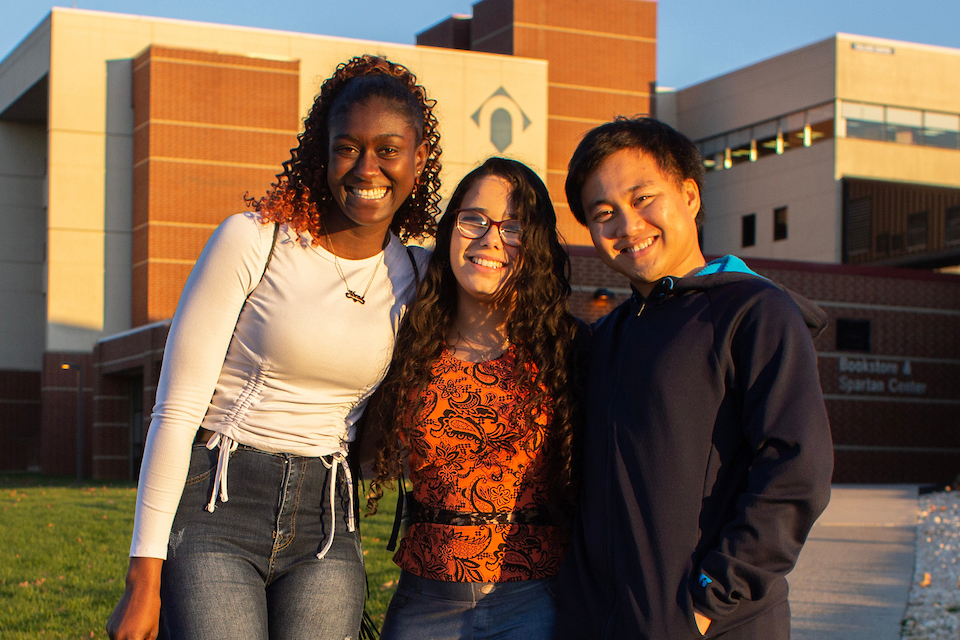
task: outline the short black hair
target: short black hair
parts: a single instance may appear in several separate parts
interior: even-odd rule
[[[586,226],[586,217],[582,201],[582,187],[589,177],[607,157],[623,149],[635,149],[650,156],[657,164],[663,174],[674,178],[679,187],[686,179],[693,179],[702,195],[704,171],[701,155],[692,141],[665,123],[648,117],[632,118],[619,117],[588,132],[578,146],[569,162],[565,188],[568,205],[579,223]],[[697,216],[698,222],[703,212],[702,200]]]

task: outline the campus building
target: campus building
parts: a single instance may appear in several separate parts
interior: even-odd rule
[[[57,8],[0,64],[0,219],[10,232],[0,243],[0,470],[42,469],[45,473],[75,473],[78,396],[82,398],[83,472],[95,478],[135,478],[153,402],[166,335],[183,284],[203,245],[220,220],[245,208],[243,195],[262,196],[285,159],[321,81],[343,60],[362,53],[381,53],[412,68],[436,100],[442,135],[444,196],[465,173],[491,154],[507,155],[527,163],[545,179],[558,210],[559,227],[571,248],[575,313],[592,321],[631,294],[627,281],[600,264],[586,233],[572,218],[563,195],[566,162],[584,131],[615,116],[656,112],[696,139],[713,163],[707,176],[705,251],[742,254],[755,269],[820,303],[831,317],[831,328],[815,342],[837,447],[837,481],[940,481],[960,472],[960,435],[955,428],[960,396],[960,276],[913,270],[844,265],[842,233],[846,192],[855,200],[871,196],[870,233],[900,233],[875,226],[891,219],[889,194],[907,179],[890,177],[894,167],[915,177],[943,175],[928,171],[926,152],[960,155],[960,151],[931,145],[858,138],[836,132],[815,117],[834,99],[834,122],[847,100],[893,107],[950,116],[943,104],[915,105],[865,93],[797,91],[790,105],[772,88],[767,113],[758,100],[740,102],[738,85],[716,85],[725,120],[690,96],[722,78],[673,93],[655,93],[656,2],[626,0],[549,2],[545,0],[480,0],[471,17],[453,16],[418,34],[416,46]],[[784,253],[739,246],[740,236],[725,227],[754,212],[756,238],[766,231],[766,199],[782,207],[786,238],[768,243]],[[800,58],[777,67],[790,85],[790,74],[820,78],[819,61]],[[882,145],[890,151],[867,150],[859,165],[839,150],[860,144]],[[747,161],[728,136],[744,128],[750,131]],[[774,120],[773,153],[754,130]],[[856,191],[869,181],[892,184],[874,191]],[[950,190],[951,182],[928,183],[922,188]],[[764,83],[747,73],[744,90]],[[929,250],[936,254],[937,233],[929,231]],[[803,127],[792,129],[795,113],[803,113]],[[944,222],[953,202],[941,199]],[[951,121],[931,119],[945,133]],[[929,228],[940,213],[931,204]]]
[[[960,266],[960,50],[844,34],[838,35],[672,93],[660,93],[656,116],[671,123],[699,144],[706,170],[705,199],[709,203],[703,230],[703,248],[711,253],[735,252],[742,256],[848,264],[911,267],[930,269]]]
[[[0,469],[41,468],[48,473],[74,473],[78,369],[61,369],[61,362],[80,364],[84,373],[85,470],[97,477],[125,476],[135,471],[130,452],[137,449],[153,403],[153,373],[123,360],[96,365],[117,372],[109,392],[100,389],[92,353],[99,340],[169,320],[192,265],[217,224],[231,214],[245,210],[244,195],[262,196],[289,155],[321,80],[331,75],[337,64],[362,53],[381,53],[415,71],[437,103],[436,114],[441,122],[445,195],[467,171],[491,154],[505,153],[523,161],[547,178],[547,63],[543,60],[79,10],[55,8],[0,64],[0,221],[7,230],[0,247]],[[114,401],[129,410],[102,409]]]

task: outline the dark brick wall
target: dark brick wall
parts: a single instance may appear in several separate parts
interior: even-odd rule
[[[25,471],[38,469],[40,465],[40,440],[41,372],[8,370],[0,372],[0,471]]]
[[[835,482],[951,482],[960,472],[960,276],[902,269],[762,260],[747,260],[752,269],[824,306],[831,324],[814,342],[818,353],[820,376],[836,448]],[[592,322],[629,297],[627,280],[604,266],[590,247],[571,248],[573,295],[573,313]],[[839,318],[869,320],[871,329],[870,352],[837,351],[836,325]],[[841,359],[882,363],[883,373],[841,371]],[[592,292],[601,287],[623,292],[606,302],[594,301]],[[869,380],[870,390],[856,390],[855,382]]]
[[[90,354],[67,352],[48,352],[44,354],[41,384],[41,403],[40,456],[42,473],[54,475],[76,475],[78,375],[75,370],[62,370],[61,363],[68,362],[79,364],[83,370],[83,405],[84,457],[83,461],[84,477],[89,477],[92,467],[92,439],[91,424],[94,376],[91,365],[92,361]]]

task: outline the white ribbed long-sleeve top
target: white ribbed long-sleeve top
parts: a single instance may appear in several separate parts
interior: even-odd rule
[[[193,440],[199,426],[261,450],[317,457],[345,451],[368,398],[385,375],[400,320],[415,291],[415,273],[405,246],[392,234],[382,256],[339,261],[350,288],[361,293],[377,269],[362,305],[350,300],[331,253],[311,244],[312,236],[281,226],[268,270],[262,273],[273,239],[273,225],[262,225],[255,213],[232,215],[217,228],[202,252],[182,292],[166,344],[159,383],[140,475],[131,556],[166,558],[168,539],[186,479]],[[414,256],[422,273],[430,253],[413,246]]]

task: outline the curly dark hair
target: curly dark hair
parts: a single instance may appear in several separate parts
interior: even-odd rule
[[[379,401],[368,408],[367,437],[379,437],[376,460],[368,498],[368,513],[374,513],[384,487],[392,487],[402,470],[401,430],[423,410],[422,398],[431,378],[432,365],[441,354],[457,316],[458,286],[450,265],[450,243],[456,226],[454,213],[470,190],[482,178],[495,175],[512,184],[511,201],[523,228],[517,269],[511,282],[512,290],[506,321],[507,336],[515,351],[516,362],[514,374],[521,399],[513,415],[527,429],[532,429],[537,416],[550,415],[550,448],[557,453],[548,464],[548,477],[553,478],[566,507],[572,504],[578,477],[574,453],[579,447],[581,382],[579,357],[575,342],[580,325],[569,311],[569,260],[556,229],[556,216],[546,187],[534,172],[518,161],[493,157],[467,175],[458,186],[439,225],[435,250],[418,289],[417,300],[400,327],[390,369],[381,387]]]
[[[704,188],[704,169],[701,156],[694,143],[672,127],[660,121],[648,117],[628,118],[619,115],[615,120],[599,125],[587,133],[579,144],[569,162],[565,188],[568,203],[577,221],[586,226],[586,215],[582,202],[582,186],[607,157],[623,149],[634,149],[650,156],[656,163],[664,176],[673,178],[678,186],[688,179],[693,179],[702,195]],[[697,222],[702,221],[703,207],[702,203],[697,215]]]
[[[289,223],[295,230],[311,232],[314,244],[318,244],[322,229],[321,219],[325,212],[336,205],[327,182],[329,136],[330,122],[350,107],[374,99],[380,99],[408,121],[417,133],[417,145],[425,141],[428,151],[425,166],[411,194],[395,213],[390,229],[405,242],[410,239],[433,236],[436,231],[436,219],[440,212],[440,138],[437,119],[433,114],[434,100],[428,98],[425,89],[417,83],[416,76],[405,67],[380,56],[362,55],[340,64],[333,75],[324,81],[304,124],[304,131],[298,135],[299,145],[291,150],[291,158],[283,163],[283,169],[266,195],[260,199],[244,197],[248,204],[260,212],[263,222]]]

